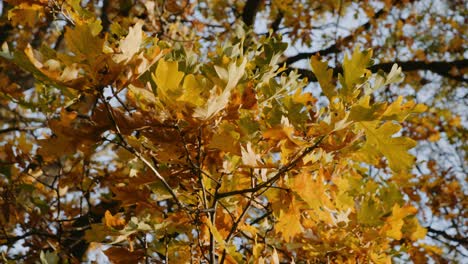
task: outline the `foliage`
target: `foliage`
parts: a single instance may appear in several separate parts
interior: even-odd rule
[[[439,262],[462,258],[466,251],[466,134],[465,118],[457,115],[456,102],[446,101],[466,92],[463,26],[458,21],[457,4],[447,5],[448,12],[423,23],[430,27],[439,20],[453,32],[452,40],[407,36],[433,9],[388,22],[395,31],[387,38],[378,35],[378,24],[392,14],[404,15],[406,2],[384,0],[376,11],[369,1],[197,1],[11,1],[5,1],[0,24],[3,29],[0,82],[0,138],[1,248],[3,262],[80,263],[99,250],[113,263],[163,262],[176,263],[278,263],[282,262],[389,263],[395,260],[423,263],[430,259]],[[330,36],[323,21],[334,15],[338,22],[351,14],[370,20],[345,37],[338,38],[338,26]],[[288,44],[312,47],[314,30],[323,30],[322,42],[336,41],[319,52],[307,52],[288,57]],[[254,25],[261,13],[271,30],[260,34]],[[431,87],[442,96],[423,100],[418,95]],[[392,59],[400,49],[408,53],[406,61]],[[308,58],[307,69],[296,68],[293,63]],[[444,147],[453,149],[448,161],[436,157],[445,153]],[[374,52],[367,46],[375,39],[386,43],[374,45]],[[437,87],[424,84],[426,78],[434,78]],[[407,1],[416,7],[428,1]],[[426,40],[431,46],[415,48]]]

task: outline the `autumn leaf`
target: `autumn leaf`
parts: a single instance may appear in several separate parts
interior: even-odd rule
[[[427,233],[428,232],[426,228],[422,227],[417,218],[415,216],[408,221],[409,223],[407,230],[411,233],[410,238],[411,240],[415,241],[420,239],[424,239],[426,237]]]
[[[199,107],[203,105],[205,103],[206,99],[202,95],[205,91],[201,77],[202,76],[192,75],[194,74],[189,74],[185,76],[184,81],[182,86],[183,92],[182,96],[177,99],[177,101],[185,103],[194,106]]]
[[[67,28],[65,33],[64,38],[70,51],[74,53],[78,58],[87,59],[91,62],[96,61],[97,57],[101,54],[104,46],[104,39],[99,38],[97,35],[101,31],[102,27],[100,24],[99,20],[94,21],[96,22],[88,23],[79,22],[74,28]]]
[[[8,20],[11,20],[13,25],[23,25],[31,28],[35,26],[44,15],[44,7],[36,4],[26,3],[21,3],[8,11]]]
[[[211,89],[209,97],[204,106],[197,107],[194,111],[193,117],[203,120],[207,120],[211,118],[219,112],[225,108],[229,101],[230,95],[231,95],[230,90],[225,89],[219,95],[217,91],[219,87],[216,86]]]
[[[408,153],[408,150],[412,148],[417,144],[412,139],[405,137],[394,137],[394,134],[398,132],[401,128],[400,125],[389,122],[384,123],[381,127],[377,127],[378,123],[376,122],[361,122],[357,125],[364,129],[366,136],[366,141],[364,145],[356,155],[360,159],[371,164],[375,164],[379,157],[382,155],[386,157],[389,163],[390,168],[394,171],[397,172],[409,170],[412,166],[414,162],[414,157]]]
[[[391,264],[392,262],[392,260],[390,256],[384,253],[380,253],[372,252],[370,255],[371,260],[376,264]]]
[[[333,70],[328,68],[328,63],[325,61],[320,61],[320,57],[318,56],[312,56],[310,62],[312,70],[321,86],[323,93],[330,99],[334,96],[336,95],[336,91],[332,81],[333,75]]]
[[[383,222],[381,218],[382,217],[384,212],[383,212],[379,206],[378,201],[370,197],[365,199],[360,203],[360,207],[357,213],[357,217],[358,223],[362,224],[363,225],[374,226],[378,226],[382,224]]]
[[[386,231],[386,235],[391,238],[398,240],[402,238],[403,234],[402,232],[402,228],[404,224],[404,218],[410,215],[414,215],[417,211],[417,209],[411,206],[407,206],[401,207],[397,204],[396,203],[392,209],[392,213],[390,217],[386,219],[386,225],[385,227]],[[415,237],[416,237],[420,234],[416,234]],[[423,231],[418,231],[421,232]]]
[[[145,258],[145,254],[143,250],[131,251],[126,248],[122,247],[111,247],[104,251],[104,252],[111,262],[117,264],[134,263],[138,263]]]
[[[282,237],[286,242],[290,242],[296,235],[303,232],[303,228],[300,221],[300,216],[299,209],[295,203],[291,201],[289,208],[282,209],[279,213],[278,221],[275,226],[276,233],[281,233]]]
[[[227,83],[224,89],[223,88],[221,92],[217,91],[221,88],[215,85],[211,90],[209,98],[208,99],[204,106],[197,107],[194,111],[193,117],[203,120],[207,120],[211,118],[219,112],[225,108],[228,103],[231,93],[231,91],[237,84],[242,77],[244,73],[247,62],[246,58],[242,58],[242,60],[238,66],[235,60],[230,63],[227,70],[219,66],[215,66],[215,69],[222,81],[227,82]]]
[[[399,96],[393,103],[389,105],[385,111],[383,113],[383,119],[386,120],[396,120],[400,122],[404,121],[410,114],[414,114],[421,113],[427,110],[427,106],[426,106],[422,104],[417,104],[412,100],[409,101],[404,104],[402,103],[403,101],[403,97]]]
[[[232,258],[238,262],[240,262],[242,259],[241,255],[235,250],[235,246],[227,244],[217,229],[210,221],[207,221],[205,222],[209,229],[211,233],[219,244],[221,249],[222,250],[226,250]]]
[[[345,54],[343,65],[343,75],[339,74],[339,78],[342,88],[339,92],[348,101],[356,96],[355,91],[356,85],[361,84],[364,75],[370,75],[370,73],[367,69],[371,61],[372,54],[372,50],[367,50],[361,51],[358,45],[354,50],[354,51],[350,58],[348,54]]]
[[[178,88],[184,76],[183,72],[178,71],[178,62],[174,61],[168,61],[161,59],[158,63],[156,70],[152,77],[155,82],[157,86],[157,92],[160,100],[170,106],[174,106],[176,100],[182,95],[182,90]]]
[[[119,42],[119,47],[122,54],[116,54],[114,57],[117,63],[123,63],[127,62],[132,59],[134,55],[138,53],[140,50],[143,39],[143,33],[142,29],[143,23],[142,21],[138,21],[134,26],[130,28],[127,36]]]
[[[108,210],[105,212],[104,219],[104,223],[107,227],[115,229],[121,229],[126,225],[126,221],[125,220],[121,218],[121,216],[117,214],[116,215],[112,215]]]
[[[292,184],[290,184],[292,188],[309,206],[311,208],[315,210],[320,210],[320,207],[325,207],[332,208],[330,201],[327,197],[326,190],[327,186],[325,184],[321,173],[310,173],[304,172],[297,175],[291,179]]]
[[[239,143],[240,135],[237,131],[235,126],[228,122],[222,122],[219,126],[217,131],[213,136],[208,146],[209,147],[218,149],[226,152],[230,152],[236,154],[241,154],[241,151]]]

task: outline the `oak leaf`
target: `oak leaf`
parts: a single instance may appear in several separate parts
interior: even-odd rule
[[[382,155],[386,157],[390,167],[393,171],[398,172],[408,170],[411,168],[414,162],[414,157],[408,153],[408,150],[416,146],[416,142],[407,137],[394,137],[394,134],[400,130],[401,126],[391,122],[387,122],[378,128],[378,122],[374,121],[375,122],[360,122],[359,125],[365,132],[366,138],[366,142],[359,152],[355,155],[360,159],[371,164],[375,164],[379,157]]]

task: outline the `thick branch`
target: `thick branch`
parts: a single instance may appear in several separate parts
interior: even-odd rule
[[[109,0],[103,0],[103,5],[101,10],[101,14],[102,28],[103,26],[102,32],[107,32],[109,28],[111,23],[108,16],[109,8]]]
[[[374,73],[380,70],[387,72],[391,70],[392,65],[396,63],[397,64],[402,67],[402,72],[409,72],[421,70],[430,71],[438,74],[445,77],[459,81],[468,82],[468,79],[463,77],[462,75],[458,76],[451,73],[451,70],[454,68],[461,72],[461,70],[468,67],[468,60],[466,59],[449,62],[443,61],[426,62],[424,61],[402,61],[386,62],[374,65],[368,68]],[[288,70],[297,70],[299,74],[307,78],[311,81],[315,82],[317,79],[313,72],[306,69],[291,68]],[[340,66],[339,68],[333,68],[333,75],[336,77],[338,74],[343,72],[343,70]]]
[[[272,32],[275,33],[277,32],[282,21],[284,16],[283,12],[280,11],[274,21],[272,22],[271,27]]]
[[[340,51],[341,46],[353,40],[361,32],[369,30],[371,26],[373,21],[384,16],[388,12],[383,9],[374,14],[373,19],[355,29],[353,33],[342,39],[338,41],[334,44],[322,50],[311,52],[304,52],[288,58],[284,61],[288,65],[303,59],[308,59],[312,56],[319,54],[323,56],[330,54],[341,52]]]
[[[403,62],[399,61],[392,62],[382,63],[368,67],[373,72],[380,70],[386,71],[386,72],[390,71],[393,64],[396,63],[403,68],[401,69],[407,72],[421,70],[426,70],[431,71],[445,77],[453,79],[459,81],[468,82],[468,79],[464,78],[462,75],[458,76],[450,74],[453,68],[460,70],[468,67],[468,60],[466,59],[449,62],[443,61],[426,62],[424,61],[407,61]]]
[[[261,0],[247,0],[247,1],[243,9],[242,15],[242,19],[245,24],[245,25],[249,26],[249,27],[254,25],[255,18],[258,11],[259,5],[260,7]]]

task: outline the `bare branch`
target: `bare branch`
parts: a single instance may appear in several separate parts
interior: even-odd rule
[[[247,1],[243,9],[242,15],[242,19],[245,24],[250,27],[254,25],[256,15],[258,11],[259,5],[260,7],[261,1],[259,0],[247,0]]]
[[[296,166],[297,163],[305,156],[310,153],[318,147],[324,138],[326,136],[323,136],[318,139],[314,145],[307,148],[298,156],[285,166],[279,169],[279,171],[271,178],[267,181],[260,184],[252,188],[233,191],[221,193],[216,194],[216,199],[219,199],[235,195],[249,193],[254,193],[264,188],[267,188],[274,184],[283,174],[289,171]]]
[[[288,65],[294,63],[303,59],[308,59],[312,56],[319,54],[323,56],[330,54],[337,53],[341,51],[341,47],[356,38],[359,33],[366,31],[372,26],[372,22],[379,18],[383,17],[387,14],[387,10],[382,9],[376,13],[373,19],[355,29],[353,33],[342,39],[337,41],[336,43],[324,49],[312,52],[306,52],[300,53],[291,57],[289,57],[282,63],[286,63]]]

